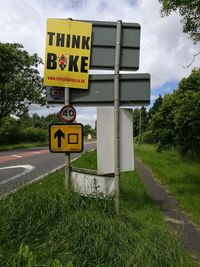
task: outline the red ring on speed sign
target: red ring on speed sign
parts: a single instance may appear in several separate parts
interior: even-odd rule
[[[68,122],[73,122],[75,120],[76,116],[76,111],[73,106],[67,105],[63,107],[60,112],[60,117],[63,121]]]

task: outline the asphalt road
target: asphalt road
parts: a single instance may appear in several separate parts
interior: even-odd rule
[[[40,178],[46,174],[56,169],[61,167],[64,163],[64,153],[50,153],[48,147],[43,148],[36,148],[24,150],[19,150],[7,152],[0,152],[0,195],[1,197],[6,194],[17,189],[18,188],[23,185],[31,182]],[[90,150],[96,147],[96,142],[84,143],[84,151]],[[72,160],[80,156],[81,154],[71,153],[71,160]]]

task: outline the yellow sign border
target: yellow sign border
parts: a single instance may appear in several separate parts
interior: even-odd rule
[[[83,124],[79,123],[67,123],[69,124],[63,123],[59,123],[61,124],[50,124],[49,127],[49,151],[52,153],[79,153],[83,152],[84,146],[83,138],[84,136],[83,130],[84,130]],[[81,149],[77,151],[66,150],[58,151],[52,150],[51,139],[51,126],[59,126],[57,127],[62,126],[60,127],[65,126],[74,126],[72,125],[76,126],[77,125],[81,126],[82,130],[82,141],[80,145],[81,145]]]

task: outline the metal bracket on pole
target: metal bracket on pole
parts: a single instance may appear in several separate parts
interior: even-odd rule
[[[119,213],[119,194],[120,174],[120,149],[119,129],[119,97],[119,93],[120,89],[119,86],[119,82],[120,58],[121,38],[122,25],[122,21],[120,19],[118,22],[117,20],[116,40],[115,60],[114,81],[114,165],[115,185],[115,207],[116,213]]]
[[[70,153],[65,153],[65,188],[68,189],[69,189],[70,185]],[[69,88],[65,88],[65,105],[70,105],[70,99]]]

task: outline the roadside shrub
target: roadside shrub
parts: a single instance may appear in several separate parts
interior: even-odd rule
[[[11,145],[26,142],[34,142],[47,141],[48,133],[47,129],[43,129],[34,127],[32,126],[26,127],[20,126],[20,122],[15,119],[11,117],[7,117],[7,118],[2,119],[0,126],[0,145]]]
[[[152,130],[148,131],[147,131],[141,134],[140,139],[141,143],[156,144],[158,142],[158,138],[156,133],[151,131]],[[138,136],[134,139],[137,144],[139,141],[139,136]]]
[[[46,141],[47,139],[47,130],[44,130],[39,128],[35,128],[31,126],[32,127],[29,127],[24,129],[20,129],[20,137],[22,142],[31,142]]]
[[[19,126],[17,120],[11,117],[7,117],[3,119],[2,120],[0,126],[0,145],[14,144],[18,143],[20,139],[19,132]]]
[[[144,132],[141,137],[142,143],[145,143],[154,144],[158,142],[158,138],[156,133],[151,131],[146,131],[148,132]]]

